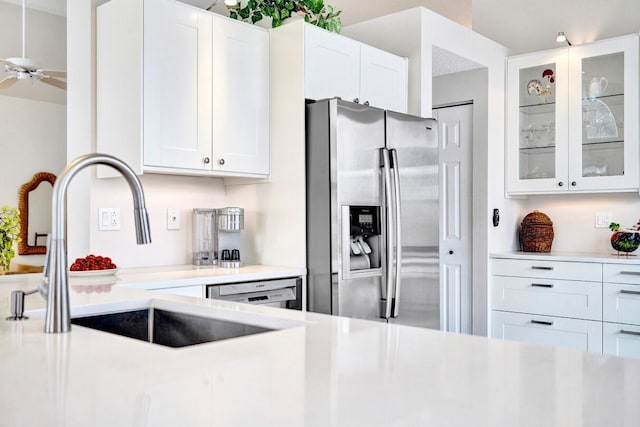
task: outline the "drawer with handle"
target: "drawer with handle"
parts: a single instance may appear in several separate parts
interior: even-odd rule
[[[602,353],[602,322],[586,320],[571,319],[556,317],[503,312],[493,310],[492,315],[492,337],[538,344],[565,347],[583,351]]]
[[[623,284],[609,283],[603,283],[603,320],[607,322],[611,322],[638,325],[640,325],[640,286]]]
[[[640,265],[622,264],[603,264],[603,281],[606,282],[618,283],[635,284],[640,285]]]
[[[621,357],[640,358],[640,326],[635,326],[604,322],[603,327],[603,353],[610,354]]]
[[[538,314],[594,320],[602,320],[602,285],[598,282],[586,282],[552,279],[542,279],[500,276],[492,276],[492,307],[497,310]]]
[[[494,258],[492,261],[492,274],[494,275],[558,279],[599,282],[602,282],[602,264],[598,263],[552,261],[528,259],[498,259]]]

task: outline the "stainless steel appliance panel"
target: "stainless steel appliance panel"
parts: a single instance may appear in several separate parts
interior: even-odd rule
[[[357,277],[344,280],[342,257],[351,249],[342,245],[342,232],[349,229],[349,223],[343,223],[342,208],[347,205],[381,205],[381,188],[379,172],[380,149],[384,147],[384,111],[334,99],[307,105],[307,225],[308,306],[310,311],[337,314],[354,317],[379,318],[378,302],[380,298],[381,277]],[[363,309],[363,300],[376,301],[375,308]]]
[[[435,121],[392,112],[386,112],[387,149],[396,151],[398,163],[393,166],[397,169],[399,179],[401,215],[400,219],[402,240],[399,288],[396,292],[399,294],[395,304],[397,315],[391,322],[438,329],[440,320],[439,305],[439,172],[437,128]]]

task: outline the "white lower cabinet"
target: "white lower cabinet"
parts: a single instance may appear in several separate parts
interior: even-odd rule
[[[494,310],[492,322],[492,337],[538,344],[565,347],[581,351],[602,352],[602,322],[520,313],[513,313]]]
[[[603,333],[603,353],[624,357],[640,358],[640,265],[609,264],[604,266],[603,285],[603,318],[604,322]]]
[[[632,262],[607,262],[606,258],[587,258],[583,261],[559,261],[547,255],[531,255],[531,259],[494,257],[491,261],[492,337],[533,343],[567,347],[575,349],[640,359],[640,264]]]
[[[640,326],[624,324],[603,322],[603,353],[623,357],[640,358]]]

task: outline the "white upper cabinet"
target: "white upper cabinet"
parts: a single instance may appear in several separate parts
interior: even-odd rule
[[[213,33],[214,46],[213,51],[213,72],[214,78],[213,101],[213,169],[222,172],[247,173],[269,175],[270,93],[269,50],[269,33],[229,19],[215,17]]]
[[[335,97],[340,97],[351,102],[360,96],[360,43],[351,39],[308,25],[305,29],[305,97],[316,100]]]
[[[361,43],[338,34],[329,32],[311,25],[305,25],[305,66],[305,97],[314,100],[336,97],[385,109],[401,112],[407,112],[408,86],[408,60],[406,59]]]
[[[97,8],[97,150],[120,157],[139,173],[147,172],[200,175],[264,177],[269,174],[270,161],[269,70],[269,34],[267,30],[219,16],[172,0],[112,0]]]
[[[639,109],[638,66],[638,38],[636,35],[596,42],[591,44],[517,56],[508,59],[507,124],[507,191],[511,194],[626,191],[637,191],[639,187],[638,163],[639,159],[638,122]]]
[[[211,158],[212,148],[211,128],[212,122],[212,81],[211,77],[212,23],[211,15],[203,12],[199,13],[178,3],[163,0],[154,2],[153,7],[144,7],[143,86],[143,143],[144,166],[206,170],[211,167],[203,159]]]

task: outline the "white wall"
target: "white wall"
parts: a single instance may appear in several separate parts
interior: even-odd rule
[[[38,82],[23,81],[15,84],[11,87],[0,91],[0,145],[3,161],[3,167],[0,171],[0,205],[18,206],[18,191],[23,184],[31,180],[35,173],[43,171],[59,174],[66,162],[66,93],[60,89]],[[41,65],[56,69],[66,69],[66,20],[62,17],[27,9],[27,56],[37,61]],[[18,57],[22,54],[21,31],[21,7],[0,2],[0,58]],[[42,266],[44,255],[21,256],[17,255],[12,262]],[[4,76],[0,72],[0,79]]]
[[[554,232],[553,252],[609,253],[613,253],[609,240],[612,232],[607,228],[595,228],[595,212],[611,212],[613,216],[613,221],[618,223],[623,227],[630,227],[636,224],[640,218],[640,198],[637,193],[609,193],[598,195],[583,195],[579,194],[563,195],[532,196],[521,202],[522,206],[517,217],[516,223],[512,225],[512,234],[517,238],[518,227],[525,215],[534,210],[542,211],[549,216],[553,222]]]
[[[151,227],[152,244],[148,245],[136,245],[132,198],[130,188],[122,178],[92,179],[91,188],[91,203],[89,211],[90,243],[90,252],[110,256],[119,267],[153,266],[191,264],[192,232],[192,208],[217,208],[226,206],[224,186],[221,179],[196,177],[171,176],[147,174],[140,177],[144,190]],[[120,207],[121,221],[121,231],[98,231],[98,207]],[[167,210],[170,206],[180,210],[180,230],[167,230]],[[70,250],[69,258],[88,255],[81,253],[72,254]]]
[[[0,205],[7,205],[18,208],[18,191],[23,184],[30,181],[36,172],[50,172],[57,175],[63,168],[66,162],[65,140],[66,136],[66,106],[58,104],[14,97],[0,96],[0,130],[1,140],[0,144],[3,162],[3,166],[0,170]],[[43,255],[30,255],[28,256],[16,256],[14,262],[23,264],[42,265]]]

